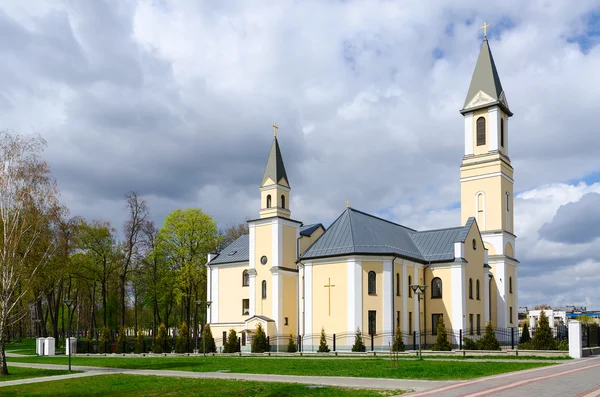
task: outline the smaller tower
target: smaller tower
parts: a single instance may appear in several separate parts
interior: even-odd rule
[[[260,218],[264,218],[276,216],[286,218],[290,218],[291,212],[289,208],[290,198],[290,187],[279,146],[277,139],[277,131],[278,127],[275,122],[273,125],[274,132],[274,136],[267,163],[260,187],[261,193],[261,201]]]

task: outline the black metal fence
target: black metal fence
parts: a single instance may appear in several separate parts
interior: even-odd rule
[[[600,346],[600,332],[598,324],[588,325],[582,324],[582,347],[585,348],[596,347]]]

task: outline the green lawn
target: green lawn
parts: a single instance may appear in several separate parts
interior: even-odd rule
[[[1,395],[6,396],[105,396],[109,390],[111,395],[124,396],[205,396],[209,397],[226,396],[236,396],[240,397],[251,396],[262,397],[273,396],[303,396],[307,395],[329,397],[380,397],[401,394],[402,390],[370,390],[348,389],[329,387],[309,389],[306,385],[283,383],[268,383],[243,381],[176,378],[149,376],[125,375],[104,375],[75,379],[71,379],[59,382],[50,382],[1,388]]]
[[[23,338],[20,343],[13,340],[9,343],[5,343],[5,351],[8,353],[13,353],[27,355],[36,355],[36,338]],[[55,348],[56,353],[65,353],[65,340],[61,338],[58,342],[60,347]]]
[[[259,357],[203,357],[137,357],[133,358],[113,357],[72,357],[72,364],[76,365],[140,369],[172,370],[202,372],[211,372],[223,370],[239,373],[322,376],[338,376],[384,378],[447,380],[456,379],[468,379],[551,365],[545,362],[534,363],[522,362],[480,362],[421,360],[398,360],[398,368],[392,368],[389,359],[377,358],[365,360],[358,359],[322,359]],[[9,363],[14,361],[36,363],[67,364],[67,357],[20,357],[18,358],[9,358]]]
[[[68,374],[69,372],[66,370],[58,370],[38,369],[30,368],[14,367],[9,365],[8,369],[9,375],[4,376],[0,376],[0,382],[5,381],[9,381],[21,379],[48,376]]]

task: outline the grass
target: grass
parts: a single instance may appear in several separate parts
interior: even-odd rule
[[[0,376],[0,382],[31,378],[68,374],[69,372],[66,370],[60,370],[38,369],[32,368],[14,367],[8,366],[9,375],[4,376]],[[78,371],[72,371],[75,372],[80,372]]]
[[[134,358],[112,357],[72,357],[72,364],[76,365],[133,369],[175,370],[179,371],[208,372],[223,370],[239,373],[321,376],[337,376],[383,378],[442,380],[468,379],[552,365],[546,362],[478,362],[429,360],[398,360],[398,368],[392,368],[390,359],[376,358],[366,360],[346,359],[320,359],[261,357],[138,357]],[[20,357],[18,358],[8,358],[10,362],[16,361],[34,363],[67,364],[67,357]]]
[[[19,342],[13,341],[5,344],[5,351],[8,353],[12,353],[26,355],[36,355],[36,338],[24,338]],[[56,353],[65,353],[65,339],[60,339],[59,341],[60,347],[56,347]]]
[[[241,397],[250,396],[262,397],[273,396],[302,396],[306,395],[328,397],[377,397],[397,395],[405,392],[400,390],[366,390],[329,387],[310,389],[305,385],[284,383],[272,383],[226,380],[194,379],[131,375],[103,375],[90,377],[66,380],[59,382],[48,382],[10,387],[0,389],[3,396],[105,396],[109,390],[111,395],[126,396],[196,396],[200,395],[209,397],[226,396],[237,396]]]

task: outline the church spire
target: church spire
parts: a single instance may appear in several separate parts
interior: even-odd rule
[[[274,135],[273,142],[270,151],[267,163],[261,183],[261,187],[273,184],[280,184],[289,188],[289,184],[285,168],[276,135]],[[277,128],[275,123],[273,128]]]
[[[278,126],[274,122],[273,129],[274,136],[268,159],[260,187],[261,195],[261,204],[260,217],[265,218],[274,216],[288,218],[291,216],[290,205],[290,188],[283,160],[277,138],[277,130]]]
[[[471,111],[496,105],[500,107],[508,116],[512,116],[496,67],[486,35],[484,37],[480,52],[465,101],[461,112],[463,115]],[[486,28],[490,25],[484,25]]]

